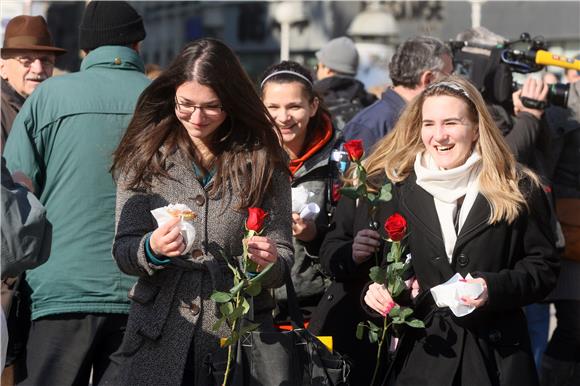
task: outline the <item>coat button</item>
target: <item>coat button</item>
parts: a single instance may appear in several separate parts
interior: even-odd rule
[[[190,312],[195,316],[199,314],[200,312],[200,306],[195,303],[192,302],[191,306],[190,307]]]
[[[200,194],[201,195],[197,195],[194,200],[195,200],[195,203],[199,206],[203,206],[205,203],[205,198],[204,196]]]
[[[432,262],[436,263],[440,261],[438,260],[441,260],[441,257],[439,256],[435,256],[431,258]]]
[[[122,62],[120,58],[119,57],[115,57],[114,60],[114,64],[116,65],[120,65]]]
[[[331,293],[330,295],[327,296],[327,300],[330,301],[332,301],[334,297]]]
[[[203,251],[199,249],[194,249],[192,252],[192,256],[195,258],[197,258],[203,256]]]
[[[496,329],[494,329],[490,331],[488,335],[490,341],[495,344],[499,343],[501,341],[502,335],[500,331]]]
[[[458,256],[457,261],[460,267],[466,267],[469,263],[469,258],[463,253]]]

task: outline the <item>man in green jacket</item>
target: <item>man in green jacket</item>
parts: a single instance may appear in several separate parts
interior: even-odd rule
[[[80,46],[87,54],[82,63],[80,72],[49,79],[42,83],[26,101],[14,122],[5,153],[9,170],[22,172],[29,178],[31,187],[47,211],[48,218],[53,225],[52,251],[46,264],[27,272],[27,281],[32,290],[32,322],[27,349],[27,377],[20,385],[87,385],[92,370],[94,384],[98,384],[109,363],[109,355],[115,351],[121,342],[129,308],[127,294],[134,280],[120,272],[110,254],[115,228],[115,187],[109,171],[112,153],[129,123],[139,95],[150,82],[144,75],[144,63],[138,54],[139,44],[146,34],[141,17],[128,3],[91,1],[86,8],[80,27]]]

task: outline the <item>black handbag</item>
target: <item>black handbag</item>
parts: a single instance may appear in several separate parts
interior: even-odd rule
[[[234,345],[236,356],[232,371],[229,376],[228,386],[298,386],[302,385],[317,386],[329,386],[348,385],[348,377],[350,370],[350,365],[339,353],[331,352],[314,335],[304,328],[303,319],[298,307],[298,303],[291,277],[287,268],[285,278],[289,312],[293,331],[253,331],[246,334]],[[223,348],[214,353],[207,356],[204,361],[208,376],[207,385],[222,385],[227,358],[227,348]]]

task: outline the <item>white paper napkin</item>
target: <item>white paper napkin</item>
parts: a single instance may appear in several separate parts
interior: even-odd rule
[[[310,203],[306,205],[305,205],[301,211],[300,212],[300,217],[304,220],[313,220],[316,218],[320,211],[320,207],[315,203]]]
[[[483,291],[483,286],[479,283],[467,283],[466,281],[474,278],[468,273],[464,279],[458,272],[454,276],[444,283],[431,288],[432,295],[438,307],[449,307],[455,316],[460,317],[467,315],[473,311],[476,307],[466,305],[461,301],[461,297],[465,296],[466,297],[477,298]]]
[[[157,222],[158,226],[162,226],[164,224],[168,221],[174,218],[169,211],[176,210],[180,211],[191,210],[187,205],[183,204],[170,204],[170,205],[151,210],[152,215],[153,215]],[[185,243],[186,247],[183,253],[184,255],[190,252],[193,247],[195,239],[196,234],[194,226],[191,222],[186,220],[182,217],[178,225]]]
[[[292,212],[299,213],[301,218],[304,220],[314,220],[320,211],[320,207],[315,203],[308,203],[309,199],[314,196],[315,193],[307,191],[302,185],[296,188],[292,188]]]

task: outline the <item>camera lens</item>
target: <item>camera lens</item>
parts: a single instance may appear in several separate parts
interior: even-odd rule
[[[553,105],[559,106],[564,108],[567,106],[567,102],[569,90],[569,84],[555,83],[550,86],[548,94],[548,102]]]

